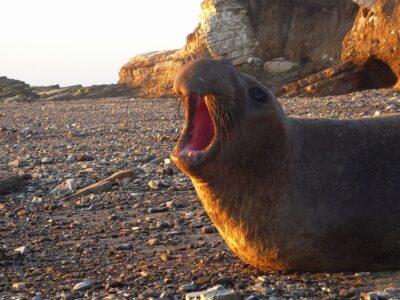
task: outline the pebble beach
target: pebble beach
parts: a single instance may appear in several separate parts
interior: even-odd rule
[[[189,179],[169,161],[169,154],[177,139],[183,123],[183,112],[176,99],[109,98],[93,100],[0,103],[0,179],[23,174],[25,179],[19,188],[0,195],[0,300],[13,299],[201,299],[343,299],[400,299],[400,272],[291,273],[283,272],[261,272],[239,260],[226,246],[204,211]],[[279,100],[288,116],[314,118],[362,118],[400,112],[400,92],[390,89],[357,92],[345,95],[309,98],[283,98]],[[129,175],[110,180],[104,187],[75,197],[69,197],[74,191],[98,183],[123,170],[130,170]],[[212,298],[212,293],[224,295],[225,298]]]

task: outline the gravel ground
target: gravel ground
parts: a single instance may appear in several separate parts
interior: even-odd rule
[[[396,288],[400,289],[400,272],[358,273],[309,273],[261,272],[247,265],[234,256],[219,237],[200,204],[189,180],[166,159],[178,136],[182,123],[175,99],[114,99],[61,102],[13,103],[0,104],[0,178],[20,173],[30,174],[32,178],[16,191],[0,196],[0,299],[118,299],[149,298],[180,299],[190,292],[205,290],[219,284],[233,291],[230,299],[240,296],[244,299],[329,299],[348,298],[385,299],[398,297]],[[400,111],[400,93],[390,90],[373,90],[335,97],[279,99],[287,112],[291,116],[344,118],[362,117]],[[80,188],[96,182],[122,169],[133,169],[136,176],[115,181],[110,191],[67,199],[58,199],[49,192],[70,178]],[[383,289],[387,292],[371,294],[366,293]]]

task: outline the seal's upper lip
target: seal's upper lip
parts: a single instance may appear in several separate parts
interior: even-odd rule
[[[204,97],[194,93],[189,96],[184,97],[185,105],[185,126],[178,141],[177,145],[172,153],[172,158],[175,160],[180,160],[182,159],[193,166],[199,164],[205,160],[208,156],[215,143],[216,138],[216,128]]]

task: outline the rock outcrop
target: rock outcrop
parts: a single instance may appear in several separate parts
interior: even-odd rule
[[[364,75],[363,68],[350,63],[343,64],[339,64],[328,68],[324,70],[283,86],[275,91],[275,94],[279,97],[285,96],[286,97],[295,97],[318,96],[337,95],[349,93],[359,89],[362,84],[362,79]]]
[[[359,10],[356,20],[352,29],[344,40],[342,58],[343,62],[350,62],[363,67],[365,74],[364,78],[365,84],[374,87],[389,87],[395,85],[400,89],[400,2],[396,0],[377,0],[373,1],[364,1],[369,2],[371,9],[364,7]]]
[[[111,84],[107,85],[106,84],[102,85],[94,85],[85,87],[80,85],[65,87],[60,88],[59,86],[39,87],[32,87],[32,89],[35,93],[39,95],[41,100],[55,101],[60,100],[67,100],[90,99],[104,98],[115,97],[128,97],[133,96],[136,91],[124,85],[116,84]]]
[[[100,85],[96,85],[85,87],[80,85],[65,87],[61,87],[58,85],[39,87],[32,87],[24,82],[22,81],[11,79],[4,77],[0,77],[0,102],[22,102],[42,100],[47,100],[51,101],[58,100],[74,100],[91,98],[124,97],[134,96],[136,90],[120,84]]]
[[[29,85],[22,81],[12,79],[2,76],[0,79],[0,101],[32,101],[39,98],[38,94],[34,93]]]
[[[352,0],[357,3],[361,6],[364,6],[368,8],[369,9],[371,9],[374,4],[375,4],[376,0]]]
[[[126,85],[129,87],[138,89],[138,96],[158,97],[159,96],[172,96],[172,86],[175,75],[180,66],[186,62],[191,60],[192,56],[184,50],[157,52],[140,55],[133,58],[126,64],[122,68],[119,74],[120,78],[119,83]]]
[[[172,82],[178,68],[187,61],[200,56],[224,56],[231,60],[241,70],[253,75],[274,89],[276,89],[286,83],[308,75],[340,62],[342,42],[346,34],[351,28],[358,10],[358,5],[351,0],[341,0],[335,1],[319,0],[203,0],[199,24],[194,32],[188,35],[186,45],[183,49],[137,56],[120,69],[120,83],[139,88],[143,96],[168,96],[172,94]]]

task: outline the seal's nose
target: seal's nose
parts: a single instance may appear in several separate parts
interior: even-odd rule
[[[173,88],[175,92],[180,95],[189,96],[193,93],[195,93],[201,96],[204,96],[209,93],[209,89],[213,86],[211,84],[215,76],[216,70],[219,70],[224,64],[216,60],[205,58],[201,59],[196,59],[188,63],[181,67],[176,76],[174,81]]]

